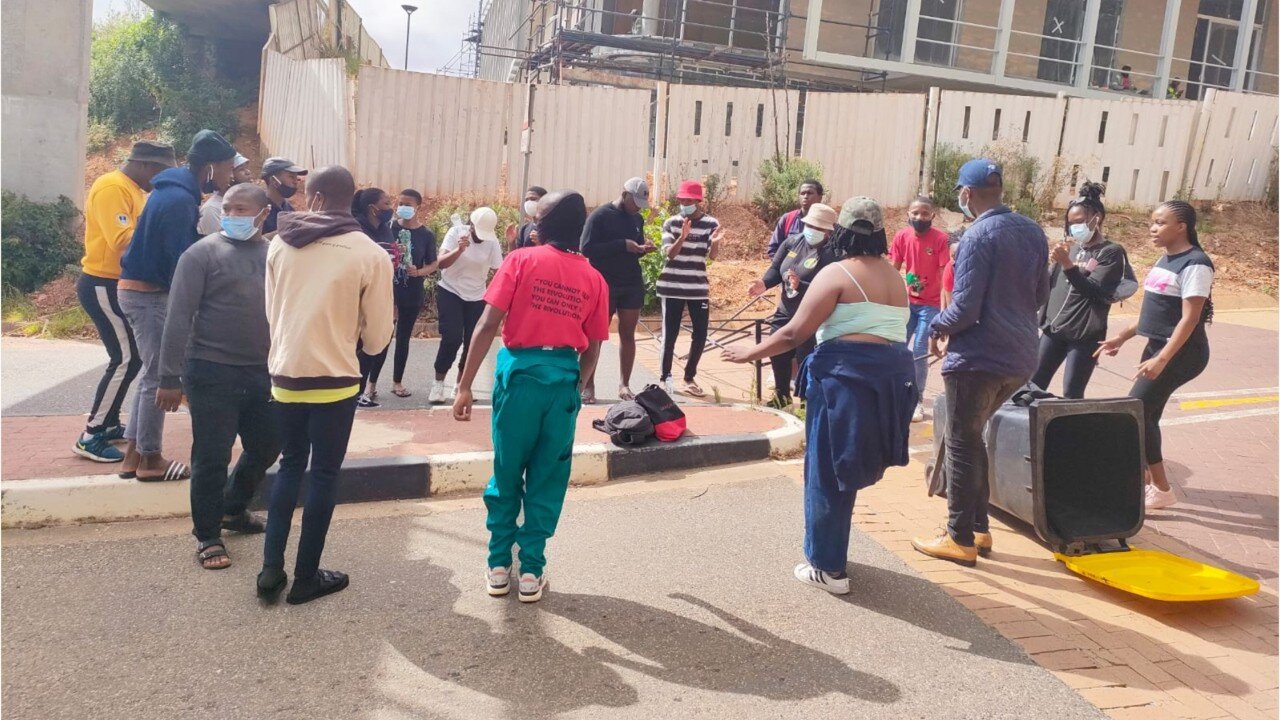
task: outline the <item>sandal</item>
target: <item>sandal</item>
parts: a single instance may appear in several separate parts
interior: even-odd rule
[[[204,570],[218,570],[230,567],[230,560],[222,540],[216,539],[197,544],[196,560]],[[214,564],[222,559],[227,559],[224,564]]]
[[[623,401],[630,401],[635,399],[635,395],[627,385],[620,385],[618,391],[619,399]]]
[[[136,446],[133,442],[129,442],[126,448],[125,455],[120,471],[117,475],[122,479],[135,479],[137,468],[140,463],[140,454],[136,451]]]
[[[247,510],[231,518],[224,517],[221,523],[221,529],[234,532],[242,534],[259,534],[265,532],[266,527],[261,515],[252,513]]]
[[[411,397],[413,393],[407,389],[401,388],[393,388],[392,393],[394,395],[401,398],[406,398]]]
[[[156,475],[144,475],[139,471],[136,475],[136,479],[141,482],[151,482],[174,481],[186,479],[190,478],[190,469],[184,464],[177,461],[172,461],[168,467],[162,474]]]
[[[594,405],[598,401],[593,390],[582,390],[580,397],[581,403],[584,405]]]
[[[296,577],[292,587],[286,598],[286,602],[292,605],[302,604],[340,591],[349,586],[349,577],[343,572],[320,569],[314,578],[304,581],[299,581]]]
[[[683,392],[686,395],[691,397],[700,398],[705,397],[705,391],[692,380],[687,380],[684,385]]]

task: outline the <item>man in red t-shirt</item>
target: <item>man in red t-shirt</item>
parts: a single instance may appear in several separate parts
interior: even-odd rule
[[[537,232],[541,245],[510,252],[485,293],[486,308],[479,321],[461,378],[453,410],[455,420],[470,421],[473,400],[472,383],[500,328],[504,346],[497,355],[492,405],[493,475],[484,493],[490,531],[487,590],[491,596],[505,595],[510,591],[513,544],[520,544],[519,600],[536,603],[546,586],[544,549],[557,526],[570,476],[576,420],[581,405],[580,382],[593,374],[602,342],[609,336],[609,289],[602,275],[577,251],[587,215],[583,197],[574,191],[559,191],[544,196],[537,205]],[[523,509],[524,525],[516,526]]]
[[[931,322],[941,310],[942,276],[949,259],[947,233],[933,227],[934,207],[931,198],[919,196],[908,207],[909,226],[896,234],[890,246],[890,259],[899,271],[905,269],[910,298],[910,316],[907,332],[916,366],[917,383],[922,399],[928,376],[928,342]],[[913,421],[919,422],[924,419],[923,400],[914,413]]]

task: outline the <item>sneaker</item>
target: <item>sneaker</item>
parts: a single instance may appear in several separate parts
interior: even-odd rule
[[[428,398],[428,403],[433,405],[445,403],[445,391],[442,383],[438,381],[434,381],[429,389]]]
[[[380,403],[374,401],[371,397],[361,395],[356,404],[358,409],[368,409],[380,407]]]
[[[833,594],[846,594],[851,590],[848,576],[838,577],[815,568],[807,563],[801,563],[794,567],[794,576],[801,582],[821,589]]]
[[[73,452],[82,457],[101,463],[109,463],[122,462],[125,456],[123,452],[110,444],[103,433],[99,433],[86,440],[83,435],[78,439],[73,447]]]
[[[487,586],[487,591],[490,596],[498,597],[508,595],[510,588],[510,567],[497,567],[488,569],[486,574]]]
[[[676,394],[674,385],[673,378],[669,377],[662,381],[662,384],[665,391],[669,396],[673,396]]]
[[[525,573],[520,576],[519,591],[519,601],[527,603],[532,603],[540,600],[544,590],[548,584],[545,574],[541,576],[536,576],[530,573]]]
[[[919,423],[924,421],[925,415],[922,404],[916,407],[913,413],[912,420],[913,423]]]
[[[1153,485],[1147,485],[1145,492],[1145,507],[1147,511],[1163,509],[1170,507],[1176,504],[1178,500],[1172,489],[1166,491],[1160,490]]]
[[[125,425],[120,424],[104,429],[101,434],[107,442],[117,442],[124,441]]]

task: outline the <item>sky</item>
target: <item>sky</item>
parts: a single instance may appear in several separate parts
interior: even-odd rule
[[[409,68],[415,70],[434,72],[450,62],[458,52],[467,29],[470,16],[478,11],[479,0],[345,0],[351,4],[365,21],[367,31],[381,45],[391,67],[404,68],[405,30],[406,14],[400,6],[405,1],[420,8],[413,14],[410,29]],[[139,0],[94,0],[93,16],[95,21],[100,21],[115,13],[146,8]]]

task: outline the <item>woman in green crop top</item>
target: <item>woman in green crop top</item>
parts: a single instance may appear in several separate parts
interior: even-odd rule
[[[879,481],[888,466],[907,464],[910,421],[919,398],[911,352],[905,346],[910,297],[902,278],[885,257],[887,245],[880,206],[869,198],[852,198],[845,203],[831,240],[838,261],[819,271],[795,314],[786,325],[755,347],[728,347],[721,356],[730,362],[746,363],[785,352],[816,333],[818,345],[801,370],[801,383],[806,381],[805,532],[804,551],[807,561],[795,567],[794,574],[799,581],[839,595],[850,591],[846,568],[852,509],[858,490]]]

